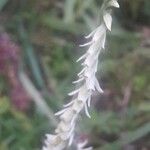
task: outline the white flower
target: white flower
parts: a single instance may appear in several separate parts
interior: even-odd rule
[[[77,148],[77,150],[92,150],[93,148],[92,147],[84,148],[87,144],[89,142],[85,141],[82,143],[78,143]]]
[[[84,37],[91,41],[79,46],[84,47],[90,46],[89,47],[86,53],[77,60],[77,62],[82,61],[82,64],[83,68],[78,74],[78,78],[77,80],[73,82],[73,84],[77,84],[77,88],[73,91],[68,94],[69,96],[73,96],[73,100],[66,104],[63,109],[55,114],[55,115],[59,116],[60,121],[55,131],[55,135],[47,135],[47,139],[45,141],[45,145],[42,150],[64,150],[65,147],[73,142],[75,126],[76,125],[76,121],[82,109],[85,109],[85,113],[90,119],[91,117],[88,111],[88,107],[90,107],[91,101],[91,97],[94,91],[98,90],[97,91],[101,93],[103,93],[103,91],[98,82],[96,75],[98,63],[98,58],[101,53],[102,49],[105,47],[106,33],[107,30],[111,30],[112,20],[111,12],[110,10],[112,6],[115,7],[119,7],[118,1],[114,0],[109,0],[107,4],[106,5],[105,10],[102,10],[103,14],[102,15],[103,20],[100,26],[98,27],[92,32],[88,35],[89,36]],[[76,145],[78,146],[77,150],[92,150],[92,148],[83,148],[86,144],[86,142],[84,143]]]
[[[109,12],[106,12],[103,17],[105,24],[109,31],[110,30],[111,32],[112,19],[112,17]]]

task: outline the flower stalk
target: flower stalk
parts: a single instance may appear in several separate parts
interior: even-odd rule
[[[106,36],[107,30],[111,31],[112,19],[111,12],[111,8],[114,7],[119,7],[117,0],[105,0],[103,4],[101,10],[101,24],[92,32],[84,38],[91,41],[79,46],[82,47],[88,47],[86,53],[77,60],[77,62],[78,62],[82,61],[81,66],[82,64],[83,68],[78,74],[78,80],[74,81],[73,84],[76,84],[76,89],[68,94],[68,95],[73,97],[73,99],[68,104],[64,105],[64,106],[63,110],[59,111],[54,115],[59,116],[60,121],[55,131],[55,134],[46,134],[47,138],[45,141],[45,145],[42,150],[63,150],[67,145],[71,145],[74,137],[74,132],[76,124],[76,121],[82,109],[85,109],[85,113],[90,119],[91,117],[88,111],[88,107],[90,107],[91,99],[91,97],[94,91],[99,91],[97,92],[103,93],[103,91],[99,84],[98,79],[97,81],[96,75],[98,63],[98,58],[101,52],[105,47]],[[80,150],[80,145],[79,148]]]

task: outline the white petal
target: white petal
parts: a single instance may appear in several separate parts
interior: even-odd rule
[[[105,30],[105,26],[103,24],[99,27],[98,28],[93,37],[93,41],[97,41],[100,37],[101,39],[101,36],[104,34]]]
[[[98,63],[98,59],[97,59],[94,66],[93,65],[94,75],[97,71]]]
[[[66,127],[66,125],[62,120],[58,125],[58,126],[55,131],[55,133],[59,133],[61,132],[59,131],[63,132],[61,131],[66,132],[70,130],[68,127],[67,125]],[[58,131],[59,132],[57,132],[57,131]]]
[[[102,43],[102,47],[104,50],[105,46],[106,36],[106,31],[103,36]]]
[[[92,77],[88,79],[87,78],[86,83],[88,90],[95,90],[95,82],[94,77]]]
[[[80,100],[81,101],[77,100],[76,100],[73,105],[72,108],[72,109],[78,113],[82,110],[83,106],[83,102]]]
[[[72,134],[69,140],[69,144],[67,145],[71,146],[72,143],[74,138],[74,134]]]
[[[82,143],[80,143],[78,144],[78,148],[83,148],[85,146],[87,146],[85,145],[89,142],[86,140]]]
[[[106,12],[103,17],[105,24],[109,31],[110,30],[111,32],[112,19],[112,17],[109,12]]]
[[[90,113],[89,115],[87,104],[85,104],[85,112],[88,117],[91,118]]]
[[[79,76],[84,73],[84,72],[86,68],[83,68],[77,75]]]
[[[78,80],[71,82],[74,84],[78,83],[84,80],[83,76],[82,78],[79,78]]]
[[[95,33],[97,29],[96,27],[96,29],[89,34],[90,35],[85,36],[86,39],[87,37],[87,39],[93,36]]]
[[[74,103],[73,99],[72,101],[62,106],[66,107],[70,106]]]
[[[88,107],[90,107],[91,101],[91,97],[89,97],[87,101]]]
[[[48,148],[47,147],[43,147],[42,150],[48,150]]]
[[[92,57],[93,58],[91,55],[87,57],[84,62],[84,65],[89,67],[90,66],[92,61],[93,61]]]
[[[91,54],[92,58],[96,59],[95,58],[95,57],[98,53],[99,52],[101,47],[99,46],[102,45],[101,42],[97,42],[95,43],[88,49],[87,54],[87,58],[89,54],[90,56]],[[93,57],[93,55],[94,55],[94,56]]]
[[[74,113],[72,109],[69,109],[65,111],[60,117],[60,118],[66,122],[70,122],[72,118],[74,115]]]
[[[61,110],[54,114],[56,115],[54,116],[58,116],[64,113],[67,109],[66,107],[65,109]]]
[[[83,143],[79,143],[77,146],[77,150],[92,150],[92,147],[84,148],[87,144],[88,142],[86,139]]]
[[[57,136],[55,135],[50,134],[46,134],[47,139],[46,139],[45,143],[46,145],[53,144],[56,140]]]
[[[88,68],[85,72],[84,76],[88,77],[86,78],[92,78],[90,77],[94,76],[94,71]],[[93,69],[94,69],[94,68],[93,67]]]
[[[86,58],[87,54],[85,54],[81,56],[76,62],[78,62],[85,58]]]
[[[94,42],[92,41],[89,42],[78,46],[83,47],[93,44],[92,43]]]
[[[103,91],[100,86],[98,81],[95,77],[95,87],[97,90],[98,91],[101,93],[103,93]]]
[[[50,134],[46,134],[46,138],[49,140],[52,140],[53,139],[55,135]]]
[[[68,138],[70,138],[74,133],[75,125],[74,123],[71,127],[71,129],[68,134]]]
[[[80,100],[84,102],[86,101],[89,96],[90,94],[91,96],[91,93],[87,88],[85,85],[83,86],[82,86],[78,95],[78,100]]]
[[[75,117],[72,118],[70,125],[71,123],[71,127],[74,127],[76,118],[77,118],[77,114],[73,116]]]
[[[118,0],[111,0],[108,5],[111,6],[118,8],[120,7],[118,2],[116,1]]]
[[[76,89],[78,90],[75,90],[69,93],[69,94],[67,95],[72,96],[76,94],[80,91],[80,89]]]
[[[63,132],[58,135],[62,138],[60,139],[67,140],[68,138],[68,132]],[[59,149],[58,148],[58,150],[59,150]]]

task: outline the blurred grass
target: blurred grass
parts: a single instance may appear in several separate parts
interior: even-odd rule
[[[0,99],[0,109],[1,107],[0,116],[0,149],[3,150],[13,150],[20,149],[18,150],[25,149],[40,149],[40,142],[41,140],[36,137],[40,137],[45,129],[49,127],[48,123],[42,124],[41,124],[45,119],[39,114],[34,113],[33,115],[28,116],[21,112],[16,110],[11,106],[9,101],[7,97],[2,98],[4,99]]]

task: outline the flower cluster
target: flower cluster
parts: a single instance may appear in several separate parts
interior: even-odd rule
[[[85,44],[79,46],[84,47],[88,47],[88,49],[86,53],[77,60],[77,62],[82,61],[82,63],[83,69],[78,73],[78,77],[77,81],[72,82],[77,85],[76,86],[77,88],[72,92],[67,95],[74,97],[73,98],[73,100],[64,106],[64,109],[55,114],[60,117],[60,121],[55,131],[55,135],[48,134],[45,143],[45,147],[44,145],[43,150],[63,150],[66,146],[67,144],[71,145],[72,142],[74,137],[74,131],[76,123],[76,121],[82,109],[85,108],[86,115],[90,118],[90,115],[88,111],[88,107],[90,107],[91,97],[93,93],[93,91],[99,91],[100,93],[104,93],[103,92],[95,75],[96,75],[98,63],[98,59],[99,55],[104,48],[105,46],[106,34],[107,30],[111,30],[112,19],[111,14],[111,7],[119,7],[117,0],[106,0],[102,7],[102,14],[101,25],[98,27],[92,32],[87,36],[85,38],[91,40]],[[80,145],[78,149],[81,149]]]

